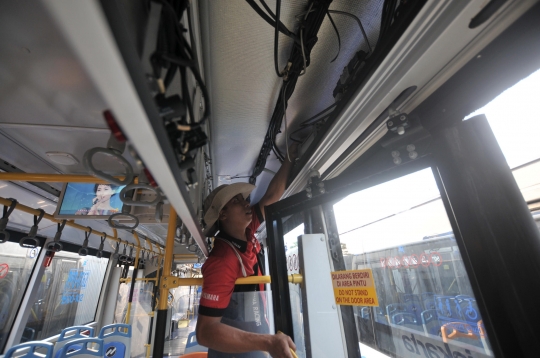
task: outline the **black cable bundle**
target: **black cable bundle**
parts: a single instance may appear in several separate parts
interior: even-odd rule
[[[279,20],[277,13],[279,13],[280,1],[277,2],[277,8],[276,15],[273,14],[268,6],[262,1],[263,7],[268,11],[270,15],[268,15],[261,9],[257,6],[253,0],[246,0],[267,22],[286,35],[294,39],[294,45],[284,70],[280,71],[276,64],[276,73],[283,78],[283,82],[279,97],[275,108],[258,158],[249,181],[254,184],[258,175],[262,173],[268,156],[272,150],[280,160],[284,160],[284,156],[276,146],[276,137],[280,130],[288,100],[294,91],[299,76],[303,74],[309,65],[311,51],[317,40],[317,34],[324,19],[327,13],[331,0],[323,1],[310,1],[307,5],[306,12],[303,17],[297,34],[291,34]]]
[[[151,60],[156,78],[161,78],[162,69],[167,70],[163,81],[165,89],[169,87],[177,72],[179,72],[180,84],[182,92],[182,102],[187,112],[174,122],[178,124],[178,129],[182,131],[189,131],[198,128],[209,118],[210,112],[209,97],[208,92],[200,74],[197,61],[194,56],[194,52],[184,35],[186,31],[180,21],[189,4],[189,1],[158,0],[162,5],[162,14],[159,31],[157,47],[156,51],[153,55]],[[202,92],[205,103],[205,109],[203,115],[197,123],[193,123],[194,117],[193,101],[189,93],[189,88],[187,78],[187,69],[192,73]]]
[[[209,94],[201,76],[194,50],[185,37],[187,31],[180,21],[189,5],[189,1],[159,0],[153,0],[162,5],[156,48],[150,59],[154,77],[160,88],[160,92],[154,97],[163,119],[170,140],[177,155],[177,159],[182,170],[189,170],[194,164],[195,149],[205,145],[207,141],[207,137],[200,126],[210,117]],[[195,123],[195,112],[199,107],[194,108],[194,94],[190,94],[191,89],[187,79],[190,71],[202,93],[205,102],[204,111],[199,120]],[[180,83],[181,95],[165,96],[166,90],[172,83],[177,73]],[[188,13],[189,27],[192,22]]]

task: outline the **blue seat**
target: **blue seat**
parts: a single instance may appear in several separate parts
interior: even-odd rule
[[[435,298],[434,299],[435,294],[431,292],[426,292],[421,294],[421,298],[424,309],[427,310],[436,309]]]
[[[379,307],[373,307],[374,311],[375,319],[376,322],[386,324],[384,325],[388,325],[388,320],[383,309]]]
[[[367,319],[369,320],[370,318],[369,307],[363,307],[361,310],[361,318]]]
[[[104,343],[102,339],[96,338],[83,338],[81,339],[76,339],[69,342],[65,345],[60,352],[59,358],[69,358],[73,357],[82,358],[104,357]],[[93,349],[89,349],[89,344],[94,345]],[[97,345],[97,348],[94,347]]]
[[[428,334],[440,336],[440,327],[441,326],[438,319],[437,312],[435,309],[431,309],[421,312],[421,320],[424,330],[425,333]]]
[[[21,358],[52,358],[53,350],[53,344],[48,342],[35,341],[23,343],[12,347],[5,354],[4,358],[10,358],[14,357]],[[39,349],[40,350],[44,349],[46,353],[39,353],[35,351]]]
[[[188,336],[185,349],[198,345],[198,342],[196,338],[196,333],[197,332],[193,331]]]
[[[392,315],[391,318],[392,323],[398,325],[412,324],[416,325],[418,323],[415,315],[407,312],[399,312]]]
[[[395,304],[390,304],[386,306],[386,312],[390,320],[395,313],[403,312],[406,312],[406,307],[404,304],[400,303],[393,303]]]
[[[57,358],[60,357],[60,352],[63,347],[72,340],[85,338],[89,338],[94,336],[94,328],[85,326],[73,326],[64,329],[61,333],[57,341],[54,346],[53,357]],[[83,334],[83,332],[88,332],[88,334]]]
[[[419,322],[421,321],[421,313],[424,309],[422,304],[417,296],[411,296],[404,304],[406,312],[413,314],[416,318],[416,321]]]
[[[98,337],[104,341],[104,351],[107,358],[129,358],[131,354],[131,342],[132,332],[131,325],[127,324],[113,324],[102,327]]]

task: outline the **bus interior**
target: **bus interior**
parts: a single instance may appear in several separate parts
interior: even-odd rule
[[[248,183],[257,185],[248,200],[258,203],[293,145],[299,150],[283,198],[265,209],[265,219],[255,234],[265,250],[265,275],[259,276],[268,304],[262,314],[272,333],[285,332],[295,341],[297,357],[403,358],[416,357],[537,357],[540,290],[540,116],[536,106],[540,96],[540,3],[535,0],[220,0],[3,0],[0,4],[0,216],[0,356],[11,357],[171,357],[206,357],[209,349],[198,343],[195,332],[203,280],[201,269],[212,250],[213,238],[204,237],[204,200],[211,191],[223,184]]]

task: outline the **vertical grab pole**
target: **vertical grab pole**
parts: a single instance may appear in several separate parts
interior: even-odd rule
[[[140,250],[140,241],[136,232],[132,232],[132,233],[134,237],[137,242],[136,255],[134,263],[134,268],[131,283],[128,302],[128,308],[126,318],[126,324],[130,324],[130,316],[132,304],[133,297],[138,271],[138,266]]]
[[[168,295],[169,291],[167,288],[160,288],[160,290],[156,323],[156,329],[154,343],[153,357],[163,357],[167,322]],[[174,252],[174,242],[176,227],[176,213],[171,204],[169,217],[167,237],[164,256],[164,263],[162,273],[162,277],[166,277],[171,275],[171,270]]]

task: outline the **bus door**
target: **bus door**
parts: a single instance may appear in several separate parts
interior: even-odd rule
[[[298,357],[458,357],[529,356],[539,348],[537,340],[531,339],[539,315],[534,303],[539,301],[538,293],[534,293],[526,276],[538,271],[537,261],[540,256],[539,232],[485,117],[480,116],[431,132],[429,136],[396,148],[384,148],[377,154],[331,179],[311,178],[305,190],[266,208],[267,237],[272,288],[275,328],[292,336],[298,348]],[[396,154],[405,160],[395,162]]]

